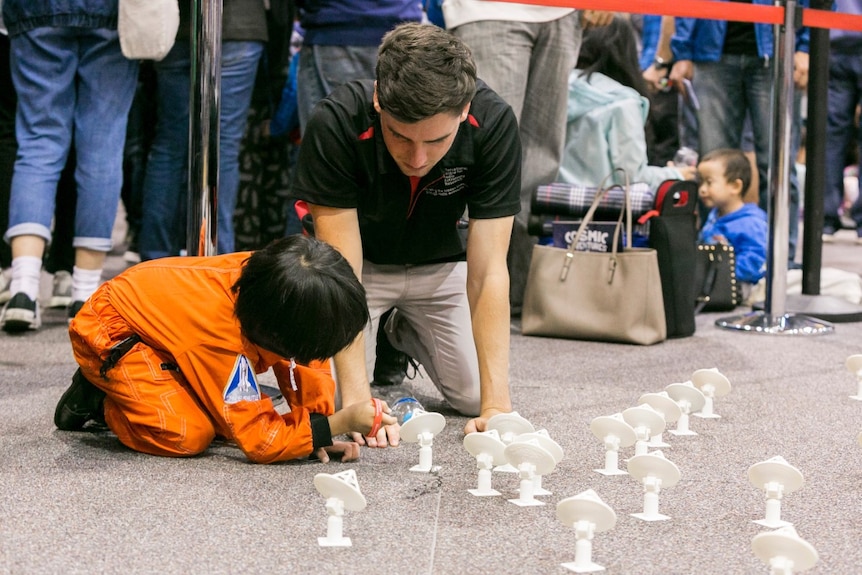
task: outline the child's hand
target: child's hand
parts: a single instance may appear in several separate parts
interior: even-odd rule
[[[334,441],[333,445],[316,450],[314,454],[321,462],[326,463],[330,462],[332,455],[336,459],[342,462],[350,462],[358,459],[360,452],[359,445],[354,442]]]
[[[377,399],[360,401],[344,407],[333,415],[329,417],[331,434],[334,436],[346,433],[351,433],[355,439],[358,434],[369,436],[367,442],[357,440],[358,444],[367,443],[371,446],[371,440],[380,436],[385,447],[386,430],[380,428],[385,425],[390,427],[397,422],[389,413],[390,409],[386,403]],[[395,441],[397,445],[397,434]]]

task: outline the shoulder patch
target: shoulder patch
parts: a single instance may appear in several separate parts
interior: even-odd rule
[[[259,401],[261,398],[261,393],[253,370],[247,357],[241,354],[237,358],[229,379],[223,393],[224,403],[233,404],[242,401]]]

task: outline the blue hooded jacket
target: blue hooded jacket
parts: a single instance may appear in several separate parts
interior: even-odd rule
[[[735,268],[737,280],[754,284],[758,282],[765,274],[768,234],[767,214],[754,203],[745,203],[742,208],[719,218],[717,207],[711,210],[700,232],[699,242],[713,244],[719,243],[715,236],[723,236],[734,249],[736,264]]]

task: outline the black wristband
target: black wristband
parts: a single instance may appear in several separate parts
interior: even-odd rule
[[[669,69],[673,66],[673,61],[668,61],[658,56],[656,56],[653,63],[656,70]]]
[[[313,444],[313,449],[316,450],[322,447],[327,447],[333,445],[331,431],[327,416],[316,413],[310,413],[310,422]]]

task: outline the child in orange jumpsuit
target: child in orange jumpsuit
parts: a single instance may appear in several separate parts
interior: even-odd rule
[[[210,257],[163,258],[136,265],[101,286],[78,313],[69,326],[74,355],[80,367],[55,410],[55,424],[62,430],[81,430],[89,421],[102,419],[126,447],[146,453],[165,456],[190,456],[203,452],[217,435],[233,441],[252,462],[267,463],[314,455],[327,462],[331,453],[348,460],[358,458],[358,444],[332,440],[332,436],[352,432],[375,434],[381,425],[395,423],[386,404],[370,398],[334,411],[335,384],[328,367],[328,358],[352,342],[369,319],[364,291],[347,261],[335,249],[310,237],[293,236],[278,240],[263,250]],[[271,367],[291,411],[281,416],[268,396],[262,394],[255,376]]]

